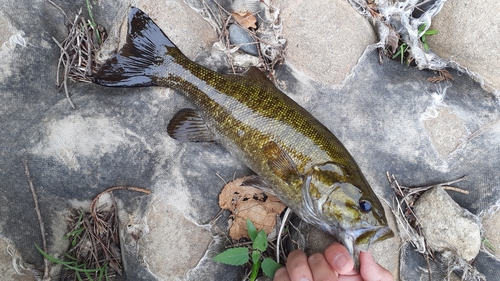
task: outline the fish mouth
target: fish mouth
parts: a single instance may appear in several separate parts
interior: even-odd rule
[[[394,233],[389,226],[385,226],[380,228],[379,228],[375,235],[372,238],[370,242],[370,243],[374,243],[378,242],[394,237]]]
[[[355,239],[355,243],[361,251],[367,251],[370,246],[378,242],[394,237],[394,233],[389,226],[378,226],[380,227],[364,228],[356,231]]]

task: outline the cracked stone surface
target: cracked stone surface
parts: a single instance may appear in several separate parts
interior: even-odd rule
[[[280,3],[284,28],[282,33],[287,40],[287,61],[300,71],[317,81],[330,84],[341,84],[349,75],[368,45],[376,43],[376,36],[368,21],[359,14],[345,1],[314,1],[316,2],[287,0]]]
[[[496,11],[500,10],[500,2],[492,0],[470,2],[464,1],[447,1],[438,15],[437,14],[432,22],[432,28],[439,30],[439,34],[435,36],[429,36],[428,41],[431,49],[446,60],[455,62],[477,75],[477,81],[484,80],[484,88],[491,92],[500,93],[500,69],[497,67],[500,63],[500,50],[498,47],[496,38],[500,35],[500,18],[491,15],[492,11]]]
[[[497,250],[500,249],[500,234],[497,227],[500,225],[500,212],[498,211],[497,211],[492,214],[488,215],[482,222],[484,227],[485,232],[484,236],[495,250],[496,251],[492,251],[494,255],[498,258],[500,258],[500,252]]]
[[[434,108],[435,116],[425,116],[424,125],[432,141],[434,147],[442,159],[447,159],[454,150],[461,144],[461,140],[467,135],[466,129],[462,120],[450,108],[440,108],[438,109]]]
[[[115,191],[119,203],[125,274],[122,280],[199,280],[200,276],[213,280],[240,280],[245,269],[213,263],[211,258],[223,250],[225,242],[216,229],[225,230],[227,214],[217,220],[217,228],[208,226],[218,211],[217,199],[225,181],[252,173],[217,144],[179,143],[169,137],[165,129],[170,119],[179,109],[194,106],[177,92],[164,88],[111,89],[84,83],[70,83],[70,92],[77,109],[70,109],[63,93],[57,92],[55,81],[59,51],[52,38],[62,41],[66,34],[64,18],[58,9],[44,1],[7,0],[0,14],[0,105],[0,238],[0,272],[14,280],[35,280],[31,275],[15,275],[9,257],[5,252],[7,244],[15,247],[21,260],[40,269],[44,262],[32,244],[41,244],[40,232],[21,159],[27,158],[47,230],[49,253],[60,254],[65,248],[60,242],[66,230],[62,220],[69,207],[85,207],[96,194],[111,186],[128,185],[151,189],[153,196]],[[436,73],[417,70],[386,58],[380,65],[378,52],[364,52],[376,39],[371,25],[344,1],[287,1],[273,1],[282,11],[284,38],[288,40],[287,63],[277,69],[276,76],[284,92],[325,124],[345,145],[354,157],[376,192],[385,203],[392,204],[393,193],[387,181],[386,172],[393,173],[405,186],[419,186],[447,181],[467,175],[467,180],[456,184],[470,191],[470,195],[450,194],[458,204],[475,214],[492,213],[483,222],[486,236],[496,248],[500,248],[495,230],[499,227],[498,213],[493,210],[498,205],[500,176],[496,171],[499,165],[500,117],[497,98],[484,90],[466,74],[450,69],[455,80],[447,84],[430,84],[425,80]],[[495,36],[498,26],[495,8],[496,2],[489,0],[479,3],[447,2],[432,24],[441,33],[428,38],[431,48],[446,59],[453,59],[485,79],[488,85],[498,90],[495,66],[498,59]],[[94,19],[109,31],[108,53],[118,46],[124,20],[131,3],[145,10],[188,57],[197,58],[207,67],[219,68],[225,55],[198,56],[211,48],[217,37],[213,29],[196,11],[180,0],[156,1],[93,1]],[[392,272],[396,280],[417,280],[426,264],[411,247],[396,238],[374,245],[372,251],[377,261]],[[475,265],[493,280],[500,280],[493,269],[499,266],[481,251]],[[310,231],[308,249],[321,252],[328,240],[317,231]],[[71,18],[82,6],[82,1],[61,1],[55,1]]]

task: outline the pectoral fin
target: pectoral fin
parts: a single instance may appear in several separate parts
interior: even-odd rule
[[[248,177],[245,181],[241,182],[241,186],[248,186],[252,187],[257,188],[269,194],[275,195],[275,193],[272,189],[271,185],[262,178],[259,176],[256,175]]]
[[[185,108],[178,111],[175,115],[170,121],[167,127],[167,131],[169,136],[179,141],[186,142],[215,142],[215,137],[212,133],[207,127],[205,122],[198,111],[193,109]]]
[[[282,149],[276,142],[270,141],[263,146],[262,149],[268,160],[268,164],[271,170],[279,177],[286,182],[290,183],[300,177],[300,175],[295,164],[287,152]]]

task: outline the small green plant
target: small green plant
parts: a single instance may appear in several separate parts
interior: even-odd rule
[[[496,247],[495,249],[494,245],[491,244],[487,238],[484,238],[482,241],[483,244],[490,250],[494,253],[495,251],[496,253]]]
[[[247,227],[249,236],[252,242],[251,250],[247,247],[239,247],[231,248],[219,254],[213,258],[216,261],[226,264],[238,266],[245,264],[251,260],[252,268],[249,279],[251,281],[255,281],[261,268],[263,272],[268,278],[274,278],[275,271],[282,266],[271,258],[263,258],[262,252],[265,252],[268,246],[268,242],[266,234],[264,230],[258,231],[252,222],[247,218]]]
[[[108,267],[106,262],[103,266],[99,268],[95,269],[87,269],[85,264],[79,264],[77,259],[67,254],[64,255],[70,260],[67,261],[60,260],[51,256],[42,250],[39,246],[35,244],[35,246],[40,253],[48,260],[56,264],[60,264],[66,268],[66,269],[73,270],[75,273],[76,278],[80,281],[84,280],[80,274],[84,274],[86,280],[94,281],[90,274],[93,273],[98,273],[98,277],[94,280],[100,281],[104,280],[109,281],[108,272]]]
[[[425,28],[426,28],[426,24],[425,23],[421,25],[420,25],[418,29],[420,39],[423,44],[425,51],[428,51],[429,47],[427,41],[426,43],[427,36],[434,35],[438,33],[440,31],[432,29],[429,29],[424,32]],[[402,42],[399,46],[396,53],[391,58],[395,59],[399,57],[402,65],[405,57],[405,53],[408,51],[409,47],[406,43]],[[407,57],[406,60],[408,66],[410,62],[411,62],[413,58]]]
[[[400,56],[401,64],[403,64],[404,55],[406,51],[407,51],[409,47],[406,43],[402,43],[399,47],[397,52],[394,54],[392,58],[395,59],[399,56]],[[410,62],[408,61],[407,61],[408,63]]]
[[[95,30],[96,36],[98,43],[98,44],[102,44],[101,39],[100,33],[98,27],[93,18],[93,13],[92,15],[91,6],[89,0],[86,0],[86,4],[88,13],[89,14],[90,22],[91,27]]]
[[[422,41],[425,51],[428,51],[429,47],[426,41],[426,36],[433,35],[437,34],[439,32],[438,30],[428,29],[427,31],[423,32],[426,27],[426,26],[425,22],[424,24],[420,25],[418,29],[420,35],[420,40]]]
[[[51,256],[42,250],[39,246],[35,244],[35,246],[40,253],[48,260],[56,264],[60,264],[66,268],[66,269],[74,271],[76,277],[79,281],[88,280],[92,281],[96,280],[98,281],[109,280],[108,273],[108,264],[104,263],[100,268],[92,269],[87,268],[86,264],[78,262],[78,259],[65,252],[65,256],[69,261],[64,261]],[[85,212],[81,211],[75,229],[67,234],[63,239],[70,239],[72,236],[71,245],[73,247],[75,247],[78,241],[79,237],[85,230],[83,226],[83,218]],[[94,275],[94,280],[91,276],[92,272]],[[81,273],[85,276],[82,278]]]

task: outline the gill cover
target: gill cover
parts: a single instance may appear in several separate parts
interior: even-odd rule
[[[315,165],[306,173],[303,180],[302,193],[304,200],[304,206],[306,211],[306,215],[315,221],[319,222],[324,221],[324,225],[323,229],[331,233],[332,231],[330,230],[326,221],[334,221],[339,222],[342,226],[342,214],[332,216],[330,213],[326,213],[323,206],[331,196],[339,196],[338,191],[345,182],[347,177],[342,167],[332,162],[326,162],[326,163]]]

